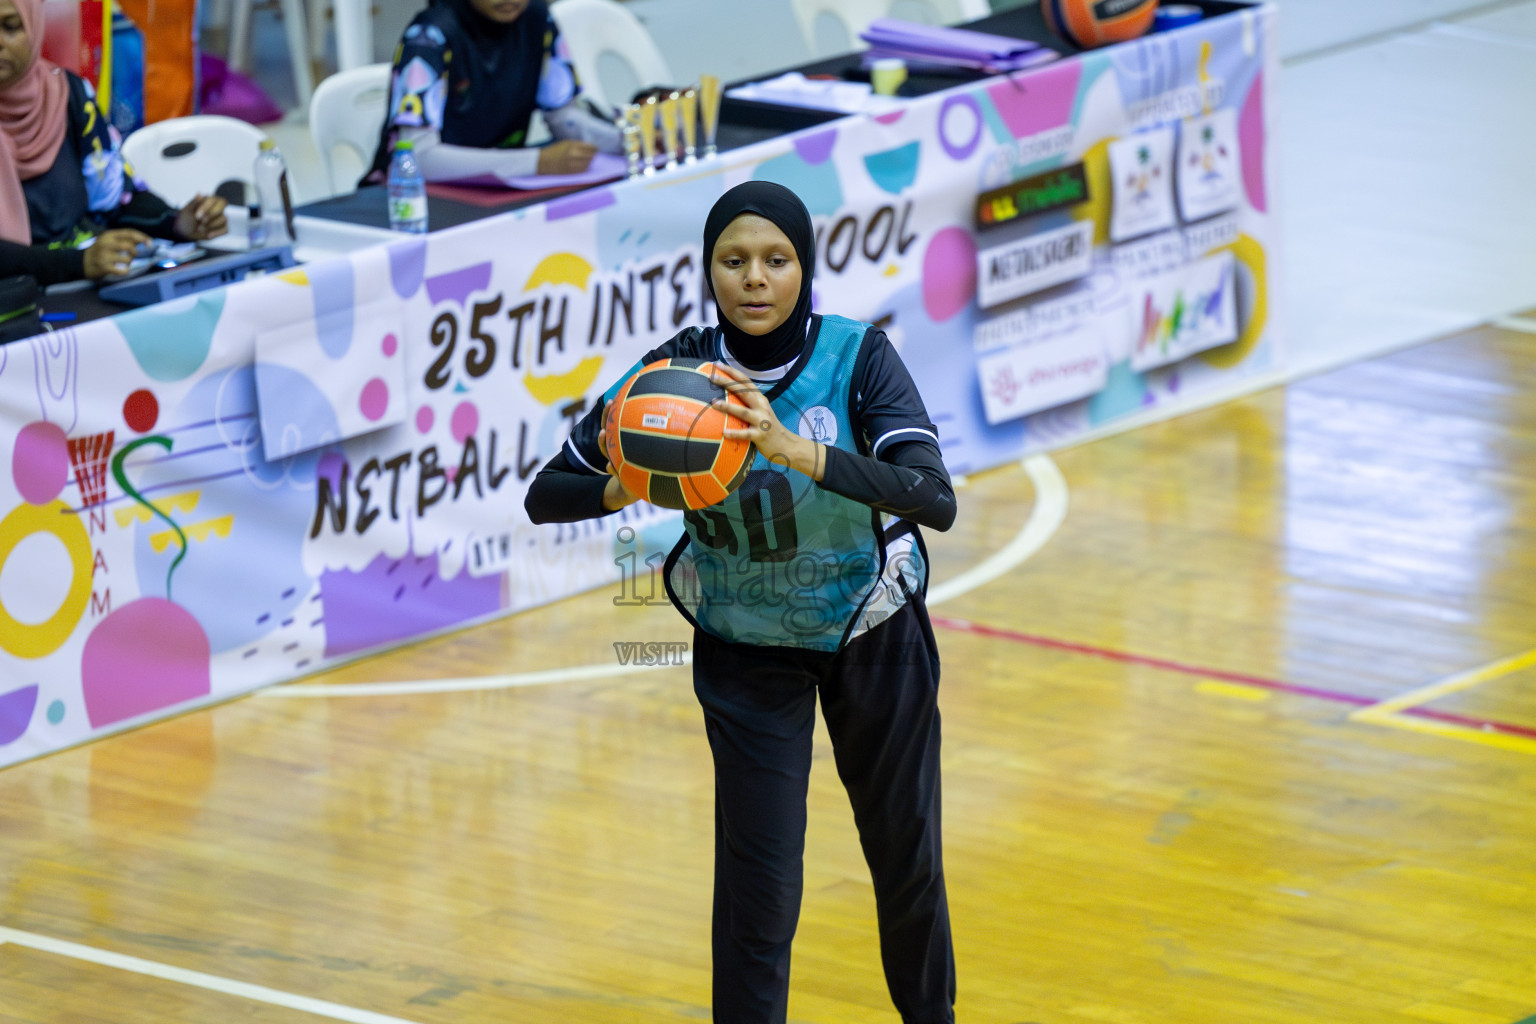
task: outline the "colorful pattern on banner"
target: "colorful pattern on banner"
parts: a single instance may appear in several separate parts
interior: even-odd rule
[[[1263,7],[914,101],[890,115],[847,118],[657,178],[617,183],[441,233],[411,238],[0,348],[0,765],[314,670],[337,660],[610,584],[670,547],[682,527],[675,513],[640,505],[598,522],[534,528],[521,508],[528,481],[617,374],[683,326],[712,321],[698,245],[704,214],[726,188],[750,178],[777,180],[802,195],[818,226],[816,308],[882,324],[919,380],[953,473],[973,472],[1072,440],[1104,424],[1281,366],[1267,299],[1276,233],[1267,200],[1266,83],[1274,80],[1273,10]]]

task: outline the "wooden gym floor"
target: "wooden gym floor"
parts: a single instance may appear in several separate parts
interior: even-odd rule
[[[930,538],[937,584],[1021,554],[1023,562],[936,605],[944,673],[946,849],[964,1024],[1533,1023],[1536,1012],[1536,333],[1485,327],[969,480],[955,531]],[[708,754],[686,668],[525,685],[527,672],[615,663],[613,641],[688,639],[670,608],[619,609],[600,591],[0,772],[0,1021],[59,1024],[510,1022],[527,1023],[707,1021],[712,789]],[[835,1024],[894,1021],[878,964],[870,888],[823,732],[812,787],[804,907],[794,963],[791,1020]],[[322,696],[315,686],[485,677],[484,689]]]

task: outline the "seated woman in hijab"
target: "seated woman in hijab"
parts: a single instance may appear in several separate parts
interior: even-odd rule
[[[580,89],[544,0],[433,0],[405,29],[394,59],[389,110],[375,158],[362,184],[383,182],[396,141],[409,138],[425,179],[440,182],[493,178],[502,180],[538,174],[571,174],[586,171],[595,152],[622,152],[622,137],[616,127],[582,108],[578,100]],[[529,123],[537,108],[557,141],[542,147],[526,147]]]
[[[199,196],[177,211],[137,180],[119,152],[119,135],[98,109],[90,84],[40,56],[44,0],[0,0],[0,276],[29,273],[42,285],[126,273],[138,247],[152,244],[152,236],[180,241],[204,240],[227,231],[223,198]]]

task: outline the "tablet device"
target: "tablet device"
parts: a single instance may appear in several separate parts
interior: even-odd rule
[[[157,239],[153,244],[140,245],[125,274],[111,275],[105,280],[109,284],[134,278],[155,270],[170,269],[199,258],[207,253],[194,242],[175,243]]]
[[[256,274],[278,271],[295,265],[291,246],[286,245],[218,255],[203,254],[168,269],[159,269],[102,286],[97,293],[102,300],[131,306],[143,306],[223,286]]]

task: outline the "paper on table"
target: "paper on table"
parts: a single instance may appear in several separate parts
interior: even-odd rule
[[[789,72],[773,78],[736,87],[726,93],[733,98],[848,113],[882,113],[898,107],[899,103],[889,97],[874,95],[870,84],[830,80],[810,79],[798,72]]]
[[[498,183],[506,187],[521,190],[536,190],[598,183],[624,177],[626,173],[626,163],[623,156],[600,152],[594,155],[587,170],[579,173],[560,175],[531,175],[501,178]]]

